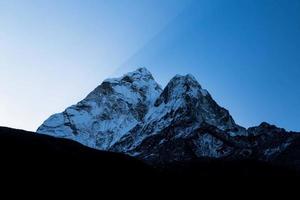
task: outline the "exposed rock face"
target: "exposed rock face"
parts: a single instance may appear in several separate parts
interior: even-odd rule
[[[246,129],[236,124],[227,110],[219,106],[213,99],[207,90],[203,89],[192,75],[180,76],[175,76],[163,90],[155,81],[150,73],[145,68],[141,68],[120,78],[106,80],[82,101],[61,113],[52,116],[41,125],[37,132],[43,134],[47,134],[58,137],[68,138],[97,149],[125,153],[143,160],[152,164],[164,164],[176,161],[188,161],[199,158],[246,159],[256,159],[264,161],[274,161],[293,144],[299,137],[293,133],[288,133],[283,129],[264,123],[257,127]]]

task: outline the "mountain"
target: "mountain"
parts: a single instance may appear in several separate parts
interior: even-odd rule
[[[138,124],[142,123],[145,115],[153,105],[155,101],[162,91],[161,87],[155,82],[151,74],[145,69],[139,69],[120,78],[114,79],[107,79],[98,87],[92,92],[82,101],[75,105],[68,108],[62,113],[51,116],[38,130],[37,132],[47,134],[58,137],[72,139],[90,147],[105,150],[109,148]]]
[[[174,164],[183,162],[187,163],[205,159],[215,159],[225,161],[253,160],[279,164],[284,163],[288,166],[300,169],[300,154],[294,153],[299,151],[299,134],[282,129],[264,122],[258,126],[247,129],[236,124],[229,112],[215,102],[207,90],[203,89],[192,75],[181,76],[177,75],[162,89],[147,69],[142,68],[118,78],[107,79],[83,100],[77,104],[66,109],[63,113],[55,114],[45,121],[38,129],[37,133],[75,140],[85,145],[99,150],[123,153],[137,158],[155,166],[170,166]]]

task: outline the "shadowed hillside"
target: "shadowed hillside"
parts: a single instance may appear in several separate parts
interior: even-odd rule
[[[154,174],[154,170],[143,163],[133,158],[123,155],[115,153],[103,152],[91,149],[73,141],[46,136],[24,131],[0,127],[0,138],[1,176],[20,178],[54,179],[57,178],[61,179],[73,177],[80,178],[101,178],[102,180],[118,178],[134,177],[145,178]]]
[[[7,128],[0,128],[0,137],[1,175],[2,177],[22,179],[33,179],[45,181],[49,179],[66,181],[86,179],[101,180],[101,183],[108,181],[124,181],[145,182],[154,181],[158,183],[167,181],[168,183],[184,179],[191,180],[196,180],[202,177],[239,177],[246,176],[250,177],[263,176],[284,176],[297,175],[294,171],[264,163],[249,160],[239,161],[205,160],[207,159],[196,160],[192,162],[185,162],[175,163],[155,169],[134,158],[129,157],[121,154],[105,152],[91,149],[73,141],[46,136],[24,131]]]

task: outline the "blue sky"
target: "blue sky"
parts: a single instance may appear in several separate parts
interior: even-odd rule
[[[141,66],[149,68],[159,82],[163,85],[175,74],[193,73],[203,87],[208,89],[216,100],[223,106],[230,110],[237,123],[247,127],[266,121],[291,130],[300,130],[300,6],[300,1],[296,0],[175,0],[55,0],[51,1],[35,0],[0,0],[0,125],[35,130],[49,115],[58,112],[82,99],[105,78],[118,75]]]

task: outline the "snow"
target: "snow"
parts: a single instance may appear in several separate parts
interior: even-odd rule
[[[195,146],[197,146],[195,154],[199,157],[203,157],[218,158],[225,157],[231,153],[232,149],[231,147],[227,147],[222,141],[216,138],[210,134],[208,133],[206,133],[202,135],[196,140],[193,140]]]
[[[64,119],[62,115],[56,114],[54,115],[53,115],[48,119],[50,120],[46,120],[44,123],[45,126],[54,127],[56,127],[62,125],[64,123]]]
[[[205,96],[209,95],[208,91],[204,89],[201,89],[200,91],[203,96]]]
[[[102,150],[108,150],[121,141],[127,143],[118,150],[138,157],[142,152],[133,152],[134,148],[141,144],[145,139],[161,133],[165,129],[181,122],[195,120],[193,123],[187,125],[181,129],[176,130],[176,134],[173,138],[186,138],[191,134],[205,122],[223,130],[230,130],[236,128],[243,130],[232,121],[230,115],[217,105],[214,104],[207,90],[203,89],[194,76],[190,75],[183,76],[177,75],[170,81],[163,93],[161,87],[156,83],[151,74],[146,68],[141,68],[119,78],[107,79],[102,83],[109,83],[109,92],[103,92],[102,88],[103,84],[90,93],[87,98],[77,104],[66,109],[63,113],[55,114],[45,121],[39,128],[37,132],[54,136],[71,139],[90,147]],[[219,157],[227,154],[231,149],[226,149],[220,153],[220,148],[225,145],[219,140],[208,134],[204,134],[194,143],[198,147],[197,156]],[[228,131],[230,135],[236,135],[243,131],[236,132],[232,131]],[[158,144],[162,145],[167,141],[163,138]],[[158,105],[153,105],[158,101]],[[224,118],[229,120],[224,122]]]
[[[112,95],[91,94],[85,99],[77,104],[68,108],[62,113],[51,116],[37,131],[38,133],[45,134],[71,139],[79,142],[87,146],[103,150],[107,149],[119,140],[140,122],[136,115],[139,111],[134,109],[141,103],[149,107],[154,104],[154,102],[158,97],[162,91],[159,85],[154,80],[150,72],[143,68],[141,68],[134,72],[129,73],[120,78],[111,79],[107,79],[103,82],[110,82],[114,91]],[[127,82],[122,79],[125,77],[129,77],[132,81],[132,83]],[[94,89],[94,93],[100,91]]]
[[[138,103],[138,101],[140,97],[137,92],[131,91],[133,90],[129,88],[124,86],[118,85],[114,87],[114,91],[121,95],[121,96],[126,98],[126,100],[131,102],[132,103]]]
[[[273,156],[273,155],[281,152],[287,148],[290,144],[289,141],[288,143],[284,143],[280,145],[273,148],[269,148],[264,151],[264,155],[269,158],[269,157]]]

